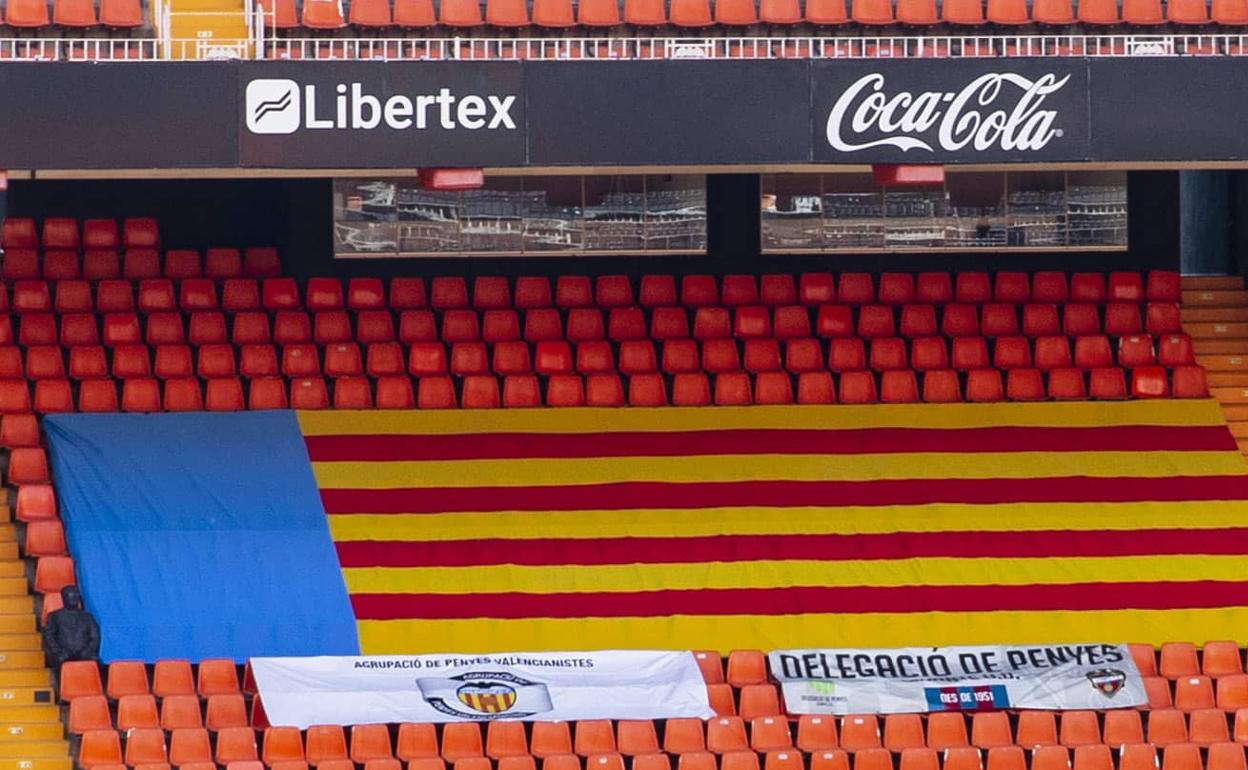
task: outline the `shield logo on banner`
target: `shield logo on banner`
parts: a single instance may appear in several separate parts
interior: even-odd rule
[[[443,714],[460,719],[483,720],[504,719],[525,719],[553,709],[551,696],[546,684],[529,680],[507,672],[493,672],[479,671],[446,678],[421,678],[416,681],[426,704]]]
[[[1126,681],[1126,673],[1116,669],[1099,669],[1087,673],[1086,675],[1092,687],[1105,696],[1111,698],[1124,688]]]
[[[503,683],[497,682],[479,681],[481,682],[469,682],[460,687],[456,692],[458,700],[467,707],[483,714],[496,714],[505,712],[515,705],[517,698],[515,689]]]

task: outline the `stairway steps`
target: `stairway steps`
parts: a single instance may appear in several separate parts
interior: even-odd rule
[[[19,559],[18,548],[16,542],[0,542],[0,561],[12,561]]]
[[[1190,307],[1231,307],[1248,305],[1248,292],[1241,290],[1211,290],[1209,291],[1183,291],[1181,301],[1183,305]]]
[[[1232,422],[1228,421],[1227,426],[1232,436],[1237,439],[1248,439],[1248,421],[1236,421]]]
[[[9,577],[7,578],[0,578],[0,597],[28,596],[29,592],[29,585],[25,577]],[[0,621],[0,633],[6,629]]]
[[[57,741],[64,740],[64,727],[59,721],[53,722],[0,722],[0,745],[13,741]]]
[[[54,758],[69,757],[69,744],[67,740],[10,741],[0,738],[0,758],[26,759],[43,758]]]
[[[0,561],[0,578],[25,577],[26,573],[25,565],[22,561],[16,560]]]
[[[1184,291],[1202,291],[1235,290],[1244,288],[1243,278],[1239,276],[1182,276],[1181,281],[1181,286]]]

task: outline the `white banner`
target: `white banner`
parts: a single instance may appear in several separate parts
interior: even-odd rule
[[[788,712],[799,714],[900,713],[950,710],[1037,709],[1103,709],[1138,706],[1148,702],[1144,684],[1125,645],[1095,644],[876,649],[781,650],[770,653],[771,674],[781,682]]]
[[[656,651],[603,651],[564,653],[516,653],[489,655],[451,654],[411,656],[256,658],[250,664],[270,724],[303,728],[317,724],[352,724],[508,720],[651,719],[675,717],[712,718],[705,683],[692,653]]]

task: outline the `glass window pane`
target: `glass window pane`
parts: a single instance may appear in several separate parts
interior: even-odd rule
[[[946,186],[949,196],[949,206],[947,210],[945,245],[953,247],[1004,247],[1007,242],[1007,225],[1004,209],[1004,175],[999,173],[949,173],[946,178]]]
[[[706,206],[705,177],[700,175],[655,175],[646,178],[645,195],[645,227],[646,249],[651,250],[680,251],[703,251],[706,247]]]
[[[820,181],[818,175],[767,175],[762,178],[762,196],[760,204],[762,249],[767,250],[790,250],[819,249],[823,244]]]
[[[640,250],[644,248],[644,213],[643,178],[639,176],[591,176],[585,178],[584,245],[585,250]]]
[[[462,249],[468,252],[520,252],[523,241],[523,218],[527,202],[520,177],[491,177],[486,180],[486,186],[482,189],[465,191],[461,194],[460,225]]]
[[[392,253],[398,250],[396,216],[396,184],[393,180],[336,179],[333,186],[334,230],[335,254],[367,254]]]
[[[1007,240],[1010,246],[1026,246],[1031,247],[1062,246],[1067,243],[1066,220],[1066,185],[1064,172],[1010,172],[1006,174],[1008,226]]]
[[[829,174],[822,177],[822,207],[824,222],[824,242],[829,249],[844,249],[882,248],[885,244],[883,213],[883,191],[869,174]]]
[[[407,253],[435,253],[458,252],[461,248],[459,213],[460,207],[460,193],[451,191],[427,191],[420,189],[417,179],[403,179],[400,183],[397,195],[398,203],[398,236],[400,250]]]
[[[1067,196],[1070,236],[1070,245],[1075,246],[1112,246],[1125,247],[1127,243],[1127,188],[1125,171],[1080,171],[1069,173]]]
[[[583,214],[582,201],[582,176],[556,176],[552,177],[524,177],[527,205],[523,222],[523,247],[525,251],[573,251],[582,249]]]

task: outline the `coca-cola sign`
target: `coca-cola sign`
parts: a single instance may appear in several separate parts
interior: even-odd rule
[[[901,160],[1041,159],[1059,154],[1081,156],[1086,146],[1086,71],[1043,62],[1005,62],[999,61],[940,67],[930,62],[877,63],[873,66],[852,66],[852,71],[835,73],[838,84],[815,82],[815,105],[824,109],[816,131],[822,133],[817,156],[842,158],[846,153],[865,160]]]

